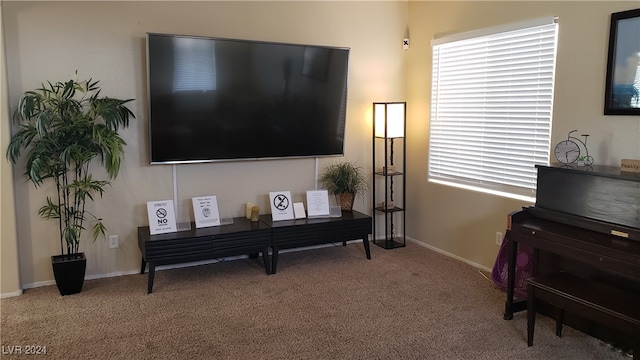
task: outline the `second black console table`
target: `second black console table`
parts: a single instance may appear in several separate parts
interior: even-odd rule
[[[277,266],[279,250],[283,249],[303,247],[330,243],[341,242],[346,246],[346,241],[360,239],[362,239],[367,259],[371,259],[368,237],[372,232],[372,218],[356,211],[343,211],[342,217],[328,218],[308,218],[292,220],[273,221],[270,214],[260,216],[260,221],[272,228],[272,268],[271,273],[275,275]]]
[[[138,244],[142,254],[141,274],[144,274],[147,264],[149,264],[148,287],[148,293],[152,292],[156,266],[192,262],[241,255],[249,255],[262,252],[266,273],[271,274],[271,267],[268,249],[271,245],[271,229],[267,224],[260,222],[252,222],[245,218],[234,218],[232,224],[197,229],[192,222],[190,230],[161,234],[151,235],[148,226],[138,228]]]

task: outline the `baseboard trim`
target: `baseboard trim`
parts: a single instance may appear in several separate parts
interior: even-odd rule
[[[493,271],[487,267],[471,261],[433,246],[412,238],[408,237],[407,236],[407,240],[420,246],[422,246],[431,250],[465,263],[470,265],[480,270],[487,272]]]
[[[11,297],[15,297],[19,296],[23,294],[23,292],[22,290],[18,290],[18,291],[7,293],[0,294],[0,299],[11,298]]]
[[[93,280],[107,278],[120,276],[136,274],[140,272],[135,270],[131,270],[129,271],[125,271],[108,273],[104,274],[94,275],[85,276],[85,280]],[[55,281],[52,283],[55,284]]]
[[[28,289],[46,286],[55,285],[55,280],[48,280],[46,281],[37,282],[33,283],[23,284],[23,290]]]

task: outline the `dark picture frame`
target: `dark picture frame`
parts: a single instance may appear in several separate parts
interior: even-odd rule
[[[606,77],[605,100],[604,115],[640,115],[640,36],[640,8],[611,14],[607,69]]]

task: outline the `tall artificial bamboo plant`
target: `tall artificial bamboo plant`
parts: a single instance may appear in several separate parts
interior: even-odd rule
[[[87,200],[94,201],[95,194],[102,196],[110,181],[94,179],[90,171],[91,162],[97,157],[111,179],[115,179],[119,171],[126,143],[118,133],[121,128],[126,128],[134,114],[124,105],[134,99],[123,100],[100,96],[99,81],[88,80],[78,81],[74,78],[69,81],[43,84],[38,90],[24,92],[12,119],[19,127],[18,131],[13,135],[7,150],[7,157],[14,165],[19,160],[22,149],[26,151],[25,175],[37,188],[48,178],[55,182],[57,193],[55,197],[47,196],[45,205],[39,209],[38,214],[45,219],[58,219],[61,254],[79,253],[79,242],[88,222],[93,221],[92,232],[94,241],[99,236],[105,234],[105,227],[101,220],[86,209]]]

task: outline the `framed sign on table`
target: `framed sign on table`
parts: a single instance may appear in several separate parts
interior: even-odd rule
[[[604,115],[640,115],[640,35],[640,8],[611,14],[610,32],[606,81]]]

